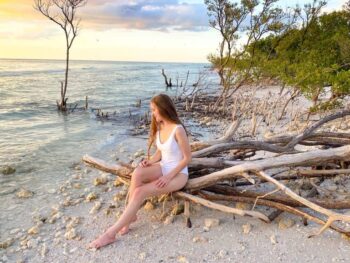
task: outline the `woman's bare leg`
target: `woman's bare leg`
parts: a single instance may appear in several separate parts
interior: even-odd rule
[[[130,201],[122,215],[116,223],[112,226],[101,236],[90,244],[90,247],[99,248],[103,246],[107,245],[115,241],[115,235],[127,224],[133,219],[140,207],[144,199],[152,196],[164,194],[176,191],[184,187],[188,179],[187,175],[180,173],[171,180],[168,185],[162,188],[158,188],[156,185],[156,181],[151,182],[135,188],[132,196],[131,197]]]
[[[127,203],[129,203],[130,199],[133,194],[135,188],[143,185],[144,184],[155,180],[162,176],[162,172],[159,163],[156,163],[152,165],[147,167],[137,167],[132,174],[131,178],[131,182],[129,188],[129,192],[128,199]],[[128,224],[123,227],[119,232],[120,235],[124,235],[128,233],[129,231],[129,225],[137,220],[137,216],[135,215]]]

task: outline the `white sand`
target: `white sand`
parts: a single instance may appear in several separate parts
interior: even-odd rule
[[[338,233],[328,230],[322,235],[308,240],[307,236],[317,230],[318,226],[312,223],[305,228],[299,218],[284,213],[272,223],[268,224],[249,218],[238,217],[215,211],[196,205],[191,206],[191,212],[192,228],[187,228],[184,223],[183,215],[176,216],[174,223],[166,225],[155,218],[163,212],[161,206],[151,211],[139,210],[139,219],[133,226],[129,234],[119,238],[115,243],[95,252],[85,249],[86,245],[110,225],[114,223],[114,215],[106,216],[103,211],[116,191],[116,187],[112,192],[102,194],[102,198],[106,203],[96,216],[88,215],[93,203],[83,203],[75,207],[66,208],[64,214],[72,216],[82,217],[82,223],[76,227],[77,233],[83,237],[80,241],[61,238],[61,242],[57,245],[53,245],[52,241],[58,226],[50,225],[45,227],[47,231],[43,230],[41,234],[47,233],[50,239],[45,242],[49,250],[45,258],[38,254],[35,249],[28,250],[28,257],[24,256],[25,262],[176,262],[325,262],[348,262],[350,255],[350,243],[342,238]],[[284,216],[295,220],[296,224],[288,229],[279,229],[277,221]],[[220,224],[205,232],[203,228],[205,218],[215,218],[220,219]],[[248,223],[252,225],[251,231],[247,234],[243,233],[242,225]],[[208,239],[197,242],[192,241],[194,237],[201,239]],[[171,208],[173,202],[168,202],[167,209]],[[59,222],[55,225],[64,225]],[[62,230],[62,236],[66,230]]]

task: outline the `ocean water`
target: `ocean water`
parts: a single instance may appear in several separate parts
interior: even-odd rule
[[[42,202],[48,203],[52,201],[47,189],[56,189],[59,185],[70,177],[70,173],[74,164],[79,162],[84,154],[103,157],[104,152],[125,141],[130,141],[132,124],[129,118],[129,111],[138,111],[134,106],[137,99],[145,100],[142,110],[147,110],[148,106],[147,100],[157,93],[163,92],[171,94],[175,94],[175,88],[167,91],[160,71],[163,67],[167,75],[172,78],[175,85],[177,75],[183,82],[189,70],[188,86],[195,83],[200,73],[206,71],[210,73],[208,68],[209,64],[117,62],[85,61],[71,61],[68,89],[67,91],[68,103],[78,103],[80,107],[85,106],[85,96],[88,96],[89,108],[101,108],[105,111],[116,112],[116,121],[102,121],[96,118],[94,113],[90,110],[77,112],[67,115],[57,112],[56,101],[60,96],[60,82],[64,76],[64,61],[52,60],[8,60],[2,59],[0,63],[0,166],[9,165],[15,168],[16,172],[10,175],[0,175],[0,240],[10,228],[23,227],[23,220],[29,216],[31,211],[38,208]],[[18,199],[15,194],[22,187],[34,192],[34,197],[27,199]]]

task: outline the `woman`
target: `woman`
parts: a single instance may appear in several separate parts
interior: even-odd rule
[[[191,160],[191,151],[186,131],[176,112],[175,106],[170,97],[164,94],[159,94],[151,99],[150,106],[152,113],[148,151],[148,160],[143,160],[134,171],[131,178],[128,203],[123,213],[117,222],[112,226],[102,235],[88,246],[91,248],[100,248],[116,241],[116,234],[126,234],[129,230],[129,225],[137,219],[136,215],[145,198],[173,192],[179,190],[184,187],[188,179],[188,165]],[[156,140],[157,149],[153,156],[149,159],[149,151]]]

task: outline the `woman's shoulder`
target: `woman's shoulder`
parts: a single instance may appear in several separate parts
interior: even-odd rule
[[[176,130],[175,132],[176,136],[187,136],[186,133],[185,129],[184,129],[183,125],[179,124],[176,125]]]

